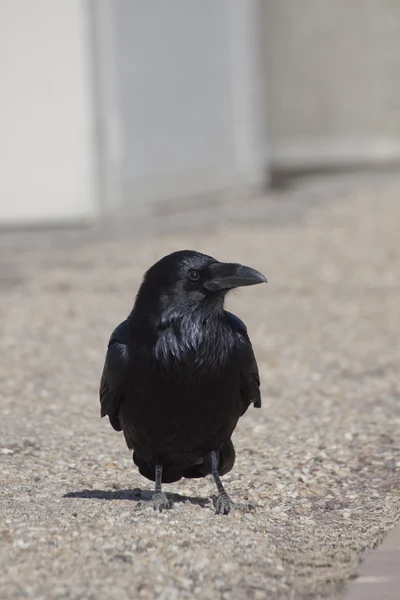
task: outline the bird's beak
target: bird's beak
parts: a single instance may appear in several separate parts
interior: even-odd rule
[[[233,288],[258,284],[261,283],[267,283],[266,277],[258,271],[252,268],[238,264],[232,263],[225,263],[217,262],[211,265],[210,264],[211,279],[203,285],[210,291],[228,290]]]

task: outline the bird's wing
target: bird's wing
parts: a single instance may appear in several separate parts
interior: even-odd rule
[[[100,388],[101,417],[108,415],[113,428],[118,431],[122,430],[119,420],[118,413],[120,404],[122,400],[124,391],[124,383],[128,359],[129,324],[126,320],[114,330],[109,341],[105,362],[101,379]]]
[[[250,339],[248,335],[246,325],[235,315],[225,310],[225,314],[230,324],[236,332],[239,338],[243,352],[242,365],[240,370],[241,380],[241,390],[243,413],[244,414],[251,403],[257,408],[261,408],[260,380],[258,368],[256,360]]]

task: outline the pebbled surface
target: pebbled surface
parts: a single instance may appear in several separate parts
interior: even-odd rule
[[[181,203],[165,205],[152,215],[87,230],[0,234],[0,598],[79,599],[104,600],[118,598],[203,599],[340,599],[344,582],[355,575],[364,550],[376,546],[400,516],[399,474],[400,466],[400,264],[400,178],[395,177],[350,177],[299,182],[298,187],[262,198],[221,200],[193,210]],[[248,410],[234,437],[238,457],[234,470],[222,479],[233,502],[254,504],[255,512],[232,511],[230,515],[216,515],[211,497],[216,491],[211,477],[164,487],[175,508],[160,512],[153,510],[152,484],[139,476],[121,436],[99,417],[98,384],[110,331],[128,314],[143,270],[165,253],[183,247],[195,248],[225,260],[239,261],[265,271],[270,284],[242,290],[229,298],[228,308],[245,320],[258,357],[263,389],[263,410]]]

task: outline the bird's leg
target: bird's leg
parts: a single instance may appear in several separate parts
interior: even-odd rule
[[[216,502],[216,514],[229,514],[233,507],[233,503],[227,493],[222,483],[218,470],[219,459],[218,454],[213,450],[209,455],[209,459],[211,463],[211,473],[214,479],[218,492],[218,496]]]
[[[213,451],[206,457],[210,462],[211,473],[217,486],[218,494],[215,506],[216,508],[216,514],[229,514],[233,508],[245,513],[252,512],[255,508],[250,504],[237,504],[232,501],[226,491],[223,485],[218,471],[219,459],[218,453]]]
[[[162,491],[162,472],[163,468],[161,464],[156,464],[155,469],[155,490],[152,498],[154,510],[158,510],[160,513],[164,509],[168,509],[172,508],[173,504]]]

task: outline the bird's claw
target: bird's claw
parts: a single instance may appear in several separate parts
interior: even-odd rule
[[[217,497],[215,504],[216,514],[219,514],[228,515],[234,507],[233,503],[227,494],[222,494]]]
[[[235,510],[239,511],[243,513],[251,513],[255,511],[255,507],[249,503],[235,503],[226,495],[222,495],[217,497],[218,498],[213,497],[215,509],[216,514],[222,514],[227,515]]]
[[[255,508],[252,504],[248,503],[238,503],[234,505],[235,510],[238,510],[244,513],[248,513],[255,512]]]
[[[164,493],[155,493],[152,498],[154,511],[155,510],[161,512],[165,509],[169,509],[173,508],[173,502],[167,498],[166,494]]]

